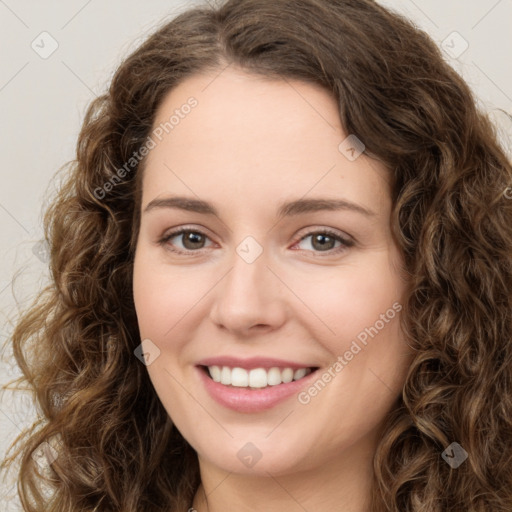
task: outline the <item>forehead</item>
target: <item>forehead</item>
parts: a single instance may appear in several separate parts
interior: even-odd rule
[[[373,205],[384,204],[389,198],[389,175],[384,167],[364,154],[352,161],[345,156],[347,134],[340,123],[337,102],[328,92],[316,85],[292,80],[275,80],[248,74],[236,69],[228,68],[222,71],[192,76],[181,83],[167,94],[157,112],[153,126],[153,133],[159,129],[161,140],[155,139],[156,144],[147,157],[143,188],[143,201],[147,202],[164,191],[192,192],[197,195],[219,195],[219,200],[229,201],[253,198],[264,201],[278,195],[283,198],[308,194],[342,194]]]

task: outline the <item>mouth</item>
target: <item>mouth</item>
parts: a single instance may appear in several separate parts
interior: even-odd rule
[[[281,367],[276,366],[268,368],[261,367],[248,369],[236,367],[213,365],[209,366],[203,365],[198,366],[206,375],[210,379],[229,388],[241,388],[251,390],[259,390],[269,388],[276,387],[296,381],[300,381],[314,372],[320,367],[305,367],[301,368]]]

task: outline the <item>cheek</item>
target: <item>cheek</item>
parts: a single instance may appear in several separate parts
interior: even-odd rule
[[[146,257],[146,252],[142,249],[136,256],[134,263],[133,286],[133,291],[135,307],[140,330],[142,336],[158,339],[163,339],[173,327],[188,313],[204,294],[207,289],[207,284],[200,285],[195,279],[199,279],[199,273],[194,274],[184,269],[164,267]]]
[[[404,288],[396,272],[387,263],[385,259],[376,258],[366,264],[350,267],[339,268],[336,272],[332,272],[324,279],[317,278],[295,288],[297,294],[309,308],[306,318],[318,337],[331,353],[338,355],[349,349],[352,340],[359,338],[363,342],[378,331],[378,337],[396,339],[398,335],[398,319],[402,304]]]
[[[169,414],[179,417],[186,409],[186,396],[173,376],[177,377],[177,369],[182,363],[180,358],[184,344],[177,335],[180,328],[188,326],[191,308],[198,300],[198,289],[190,279],[191,275],[183,272],[178,268],[163,267],[150,258],[151,253],[142,246],[135,256],[133,276],[133,295],[141,339],[150,339],[160,351],[151,364],[147,366],[148,373],[156,392]]]
[[[335,358],[342,357],[340,379],[335,379],[341,392],[354,393],[360,397],[354,405],[362,415],[367,414],[366,407],[372,406],[375,400],[381,402],[381,411],[374,411],[375,419],[388,408],[400,392],[413,353],[405,341],[400,325],[401,314],[406,286],[397,273],[394,266],[389,264],[386,257],[381,260],[375,259],[372,271],[356,271],[342,281],[346,287],[339,292],[337,307],[338,315],[334,328],[337,336],[332,336],[327,348]],[[347,401],[353,400],[346,396]]]
[[[143,257],[138,255],[134,263],[133,286],[133,292],[135,308],[140,331],[141,337],[145,338],[147,337],[152,338],[159,331],[154,328],[161,322],[162,297],[165,289],[161,284],[159,280],[155,279],[155,275],[145,263]]]

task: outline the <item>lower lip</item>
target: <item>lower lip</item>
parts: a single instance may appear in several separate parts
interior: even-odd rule
[[[252,413],[266,410],[271,408],[295,394],[298,394],[316,375],[316,370],[299,380],[259,389],[251,389],[228,386],[216,382],[207,375],[203,368],[197,367],[198,371],[207,391],[214,400],[221,405],[230,409],[240,412]]]

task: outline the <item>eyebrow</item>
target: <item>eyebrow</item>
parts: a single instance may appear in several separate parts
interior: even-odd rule
[[[344,199],[313,198],[305,199],[304,198],[287,202],[281,204],[278,210],[278,218],[279,218],[321,211],[332,211],[347,210],[362,214],[368,217],[377,216],[375,212],[360,205]],[[157,198],[148,203],[144,211],[145,212],[158,208],[174,208],[198,213],[202,214],[218,216],[218,210],[209,202],[197,199],[180,196],[171,196],[173,197]]]

